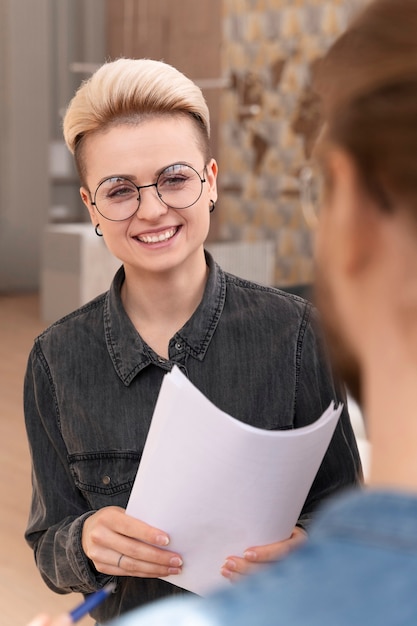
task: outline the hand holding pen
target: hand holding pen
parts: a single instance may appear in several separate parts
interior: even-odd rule
[[[63,614],[53,619],[48,616],[43,614],[38,616],[27,625],[30,626],[70,626],[79,620],[104,601],[109,594],[113,592],[116,586],[115,582],[110,582],[98,591],[88,596],[83,602],[68,613]]]

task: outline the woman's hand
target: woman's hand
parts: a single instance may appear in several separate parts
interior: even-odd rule
[[[307,533],[299,527],[295,527],[289,539],[266,545],[248,548],[244,553],[244,557],[228,556],[221,569],[221,574],[232,582],[236,582],[244,575],[250,574],[260,569],[263,564],[280,560],[293,550],[299,547],[307,539]]]
[[[85,553],[98,571],[108,575],[154,578],[181,573],[182,559],[180,555],[163,548],[169,545],[169,538],[166,533],[126,514],[124,509],[117,507],[104,507],[85,520],[82,533],[82,545]]]

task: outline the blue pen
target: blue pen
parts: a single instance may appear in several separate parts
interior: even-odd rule
[[[69,615],[71,619],[74,623],[78,621],[83,617],[88,614],[91,610],[95,608],[111,594],[115,590],[116,586],[116,582],[110,582],[101,589],[94,593],[90,595],[79,605],[70,612]]]

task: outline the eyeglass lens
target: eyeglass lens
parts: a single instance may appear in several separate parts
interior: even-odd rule
[[[309,166],[302,167],[299,177],[300,185],[300,196],[301,204],[304,216],[309,226],[316,227],[319,216],[321,204],[323,200],[323,189],[322,178],[318,172],[313,168]]]
[[[130,218],[138,209],[140,204],[142,189],[155,187],[158,198],[162,203],[171,208],[180,209],[188,208],[197,202],[201,195],[203,182],[205,182],[194,168],[185,164],[177,163],[166,167],[158,176],[156,183],[137,187],[131,180],[123,177],[112,177],[103,181],[98,187],[95,193],[94,200],[97,210],[106,218],[113,221],[120,221]]]

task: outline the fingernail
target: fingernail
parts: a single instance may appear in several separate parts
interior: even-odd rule
[[[180,574],[181,573],[181,569],[177,568],[169,568],[168,571],[169,574],[172,575]]]
[[[169,537],[165,535],[158,535],[155,539],[155,544],[161,546],[167,546],[169,543]]]
[[[257,553],[249,550],[244,553],[244,557],[248,560],[253,561],[257,560]]]
[[[173,567],[181,567],[183,564],[183,562],[181,558],[179,557],[172,557],[170,560],[170,565]]]
[[[227,569],[230,570],[234,570],[236,569],[236,565],[235,561],[228,559],[227,559],[223,565],[222,567]]]
[[[221,575],[227,578],[231,578],[232,574],[230,570],[225,568],[226,567],[222,567],[220,571]]]

